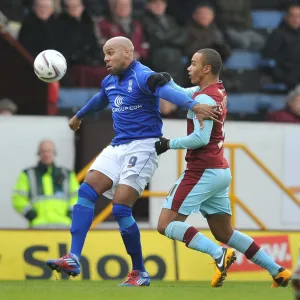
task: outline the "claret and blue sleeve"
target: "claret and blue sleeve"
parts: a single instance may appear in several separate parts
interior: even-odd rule
[[[193,120],[194,127],[194,131],[189,135],[184,137],[172,139],[169,141],[170,149],[196,149],[200,147],[204,146],[208,144],[210,140],[211,133],[213,126],[213,121],[209,120],[204,121],[204,128],[200,129],[200,124],[194,113],[191,111],[188,112],[188,119]],[[204,94],[200,94],[195,99],[198,103],[212,105],[210,106],[216,105],[215,101],[210,97]]]

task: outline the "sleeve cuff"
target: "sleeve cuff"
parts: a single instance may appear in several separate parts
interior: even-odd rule
[[[192,111],[193,105],[194,107],[197,103],[198,105],[198,102],[194,100],[193,100],[189,102],[188,103],[189,110],[190,108]]]
[[[79,119],[82,119],[84,116],[81,110],[80,110],[76,113],[76,117]]]
[[[173,146],[174,148],[174,144],[173,139],[170,139],[169,142],[169,147],[170,149],[174,149]]]

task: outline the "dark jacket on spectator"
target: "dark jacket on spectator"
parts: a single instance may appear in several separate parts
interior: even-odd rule
[[[181,58],[183,54],[183,50],[187,41],[187,36],[184,30],[180,27],[178,25],[174,18],[166,15],[162,17],[158,17],[148,10],[147,9],[142,18],[143,23],[147,39],[150,45],[150,63],[153,69],[158,72],[162,71],[166,71],[170,73],[176,82],[180,83],[182,79],[182,75],[183,67],[181,63]]]
[[[100,16],[104,14],[108,10],[108,6],[107,1],[91,0],[83,0],[84,7],[86,8],[89,13],[93,16]]]
[[[117,36],[124,36],[130,39],[134,46],[134,51],[139,54],[140,58],[138,59],[144,61],[148,56],[148,43],[145,42],[144,35],[144,31],[142,25],[138,20],[132,19],[131,24],[131,28],[130,33],[126,33],[121,27],[121,26],[115,23],[112,18],[102,18],[97,22],[97,27],[100,37],[100,44],[103,46],[106,41],[111,38]]]
[[[186,53],[190,59],[194,54],[194,53],[201,49],[206,48],[212,48],[218,51],[224,60],[229,57],[230,53],[230,48],[225,42],[224,37],[221,31],[217,27],[215,23],[210,24],[208,27],[205,27],[192,20],[186,25],[186,31],[188,35],[188,40],[186,44]]]
[[[10,20],[19,22],[23,20],[24,9],[22,0],[1,0],[0,3],[0,11],[2,11],[5,16]]]
[[[270,58],[276,60],[276,66],[273,71],[273,76],[276,81],[281,81],[287,83],[289,87],[293,87],[297,84],[299,84],[300,78],[300,67],[299,69],[300,61],[300,29],[296,30],[292,28],[284,21],[283,21],[279,28],[274,31],[267,42],[265,48],[262,55],[266,58]]]
[[[193,13],[198,5],[202,3],[203,2],[203,0],[170,0],[168,5],[166,11],[167,14],[174,17],[179,24],[183,26],[192,18]],[[206,4],[207,1],[204,1]]]
[[[228,28],[233,28],[239,30],[251,29],[252,25],[251,14],[251,4],[250,0],[215,0],[216,10],[216,17],[217,23],[219,27],[222,31]]]
[[[91,17],[86,10],[84,10],[80,20],[75,19],[66,13],[62,13],[59,18],[59,30],[58,34],[59,38],[58,50],[65,56],[66,60],[72,64],[77,64],[96,65],[103,64],[103,58],[101,55],[102,52],[99,47],[97,41],[94,29],[94,24]]]
[[[58,44],[57,39],[58,26],[57,21],[53,14],[47,21],[40,20],[34,13],[30,13],[24,21],[19,34],[18,40],[28,51],[34,57],[42,51],[49,49],[56,49]]]
[[[285,107],[285,108],[279,111],[275,111],[268,113],[266,117],[266,121],[273,122],[293,123],[300,123],[300,117],[296,115],[290,110],[288,106]]]

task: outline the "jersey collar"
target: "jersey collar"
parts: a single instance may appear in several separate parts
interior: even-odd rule
[[[137,60],[133,60],[127,68],[118,76],[118,80],[120,81],[127,77],[128,75],[129,73],[130,75],[130,70],[134,68],[137,63]]]

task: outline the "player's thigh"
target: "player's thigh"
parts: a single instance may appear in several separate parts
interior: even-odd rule
[[[93,187],[99,195],[100,195],[111,189],[113,185],[117,184],[119,180],[119,171],[120,167],[115,157],[114,149],[112,146],[108,146],[99,154],[89,169],[84,181]]]
[[[98,195],[101,195],[110,189],[111,189],[112,185],[113,185],[113,181],[108,177],[104,174],[98,171],[94,170],[90,170],[86,175],[84,181],[84,182],[88,184],[95,190]]]
[[[211,196],[212,192],[209,187],[209,183],[206,178],[205,170],[186,170],[174,185],[165,201],[163,207],[187,216],[194,212],[199,212],[202,202]]]
[[[119,184],[116,189],[114,193],[113,200],[113,204],[120,204],[132,207],[133,205],[139,197],[140,195],[138,191],[134,188],[126,184]]]
[[[233,232],[233,229],[231,225],[231,205],[230,200],[228,194],[228,187],[231,177],[230,170],[223,169],[219,172],[224,174],[220,178],[220,187],[228,186],[218,191],[211,197],[202,203],[201,210],[200,210],[204,217],[206,217],[209,226],[211,231],[217,240],[224,243],[227,243]]]
[[[188,215],[183,215],[173,211],[171,209],[163,208],[159,217],[157,228],[158,232],[162,234],[166,233],[165,232],[165,230],[170,223],[176,221],[184,222],[186,220],[187,216]]]
[[[209,215],[220,214],[226,214],[231,215],[231,210],[230,201],[228,195],[228,189],[231,179],[231,175],[229,167],[228,169],[207,169],[205,173],[207,182],[211,183],[207,186],[212,192],[211,196],[206,199],[202,204],[200,210],[204,217]]]
[[[146,186],[150,181],[154,174],[158,166],[158,161],[159,159],[155,151],[154,144],[157,139],[148,139],[132,142],[126,152],[122,157],[122,163],[120,172],[120,176],[119,185],[126,185],[132,188],[137,191],[137,199],[144,190]],[[123,194],[119,193],[114,196],[114,201],[126,201],[127,194],[121,195]]]

